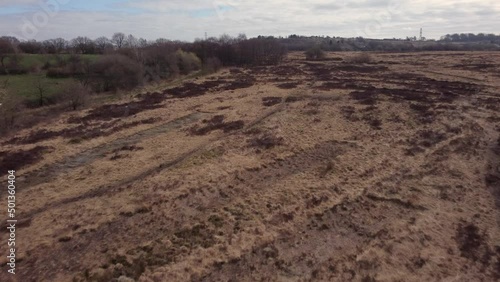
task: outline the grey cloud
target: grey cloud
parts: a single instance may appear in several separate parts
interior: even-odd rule
[[[338,1],[310,0],[312,1],[258,0],[254,1],[226,0],[205,1],[199,0],[188,1],[172,0],[146,0],[144,1],[130,1],[121,5],[146,9],[143,13],[124,16],[118,13],[106,12],[86,12],[64,11],[51,18],[47,26],[40,28],[35,38],[42,39],[57,37],[73,38],[81,34],[94,38],[104,35],[110,36],[117,31],[121,31],[150,39],[161,37],[184,40],[192,40],[197,37],[203,37],[205,31],[214,36],[224,33],[235,35],[241,32],[246,32],[248,36],[301,34],[341,36],[356,36],[369,27],[375,27],[377,32],[371,35],[375,37],[398,37],[415,36],[422,25],[428,38],[438,38],[446,33],[459,32],[499,32],[494,28],[500,26],[499,4],[495,1],[485,0],[463,0],[459,6],[456,1],[446,0],[439,1],[423,0],[417,1],[403,0],[397,2],[399,9],[392,8],[395,2],[386,0]],[[0,17],[0,35],[18,32],[23,24],[23,16],[30,21],[33,14],[28,13],[21,15],[9,15]],[[189,15],[189,10],[214,9],[210,17],[195,18]],[[220,18],[215,8],[229,6],[231,10],[222,10]],[[3,5],[19,1],[1,1]],[[32,0],[22,0],[26,3],[32,3]]]

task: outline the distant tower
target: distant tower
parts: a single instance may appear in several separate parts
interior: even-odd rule
[[[423,28],[421,28],[420,31],[420,36],[419,40],[422,41],[423,41]]]

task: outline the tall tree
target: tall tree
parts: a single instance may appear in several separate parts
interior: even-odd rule
[[[124,33],[118,32],[113,35],[111,40],[115,47],[119,49],[121,49],[124,45],[126,37],[126,36]]]
[[[138,41],[140,47],[143,48],[147,47],[149,46],[149,42],[145,39],[143,38],[139,38]]]
[[[0,62],[2,67],[5,67],[4,62],[5,59],[11,54],[15,52],[15,50],[12,44],[8,40],[4,39],[0,39]]]
[[[53,45],[55,48],[56,49],[56,53],[60,54],[61,53],[66,49],[67,49],[68,45],[69,45],[68,41],[63,38],[56,38],[51,40]]]
[[[94,41],[98,52],[102,54],[102,53],[106,53],[104,52],[109,49],[113,49],[113,45],[111,42],[111,40],[106,37],[103,36],[98,38]]]
[[[8,41],[4,39],[0,39],[0,62],[2,65],[2,67],[5,67],[4,61],[10,54],[14,53],[14,49],[11,43]]]
[[[43,52],[43,47],[42,43],[38,42],[35,40],[30,40],[28,41],[20,42],[18,46],[21,51],[28,54],[39,54]]]
[[[137,38],[131,34],[126,37],[124,47],[131,48],[138,48],[139,46],[139,42]]]
[[[82,54],[90,54],[95,53],[95,47],[94,43],[91,39],[87,37],[83,37],[79,36],[71,41],[71,44],[75,51]]]

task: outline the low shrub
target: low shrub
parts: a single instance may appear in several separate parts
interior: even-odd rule
[[[280,63],[284,58],[287,52],[286,47],[274,39],[258,38],[253,39],[245,40],[238,43],[236,47],[237,52],[239,57],[239,64],[244,65],[276,65]]]
[[[359,64],[368,63],[372,62],[372,57],[367,53],[359,53],[353,56],[352,56],[346,60],[349,63]]]
[[[248,145],[251,147],[263,149],[269,149],[274,147],[283,145],[284,143],[284,139],[273,134],[274,133],[267,132],[263,134],[261,134],[261,135],[248,140]]]
[[[222,67],[222,63],[218,58],[214,57],[210,57],[204,62],[203,67],[203,72],[208,73],[214,73],[221,69]]]
[[[317,45],[312,47],[305,52],[306,58],[308,60],[321,60],[325,58],[326,57],[325,53],[321,48],[321,47]]]
[[[12,129],[15,125],[17,120],[21,115],[21,111],[23,110],[23,99],[20,97],[11,93],[4,89],[0,89],[0,133],[5,133]]]
[[[50,78],[68,78],[72,76],[72,74],[68,69],[64,68],[49,68],[47,71],[46,76]]]
[[[181,74],[186,75],[194,71],[200,70],[201,68],[201,61],[194,53],[186,52],[182,50],[178,50],[175,54],[177,61],[178,68]]]
[[[79,109],[81,107],[85,106],[88,101],[90,94],[89,89],[85,87],[82,83],[74,81],[68,83],[63,87],[63,91],[58,94],[58,101],[67,105],[70,109],[75,110]]]
[[[10,64],[4,67],[0,66],[0,75],[23,75],[28,73],[28,69],[22,67],[18,65],[10,65]]]
[[[90,66],[89,83],[96,92],[109,91],[115,91],[119,89],[124,89],[128,90],[134,88],[142,83],[143,75],[144,71],[142,65],[135,61],[123,55],[104,55],[96,62]]]

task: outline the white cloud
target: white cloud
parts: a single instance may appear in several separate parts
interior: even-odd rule
[[[226,33],[235,35],[244,31],[248,36],[265,35],[287,35],[291,34],[378,37],[376,38],[416,36],[420,27],[424,28],[424,35],[430,38],[438,38],[446,33],[465,32],[481,32],[498,33],[496,27],[500,26],[500,2],[488,0],[460,0],[454,1],[408,0],[396,1],[388,0],[326,1],[322,0],[300,1],[269,0],[265,1],[220,0],[210,1],[153,0],[130,1],[120,4],[124,7],[140,9],[141,13],[105,12],[86,12],[64,11],[50,18],[46,26],[39,26],[35,38],[42,39],[57,37],[73,38],[79,35],[84,35],[94,38],[103,35],[108,36],[117,31],[121,31],[150,39],[161,37],[184,40],[192,40],[197,37],[203,37],[205,31],[214,36]],[[0,34],[22,34],[23,24],[26,28],[26,22],[33,22],[34,11],[23,15],[5,15],[0,18]],[[37,1],[24,0],[20,1],[3,1],[1,5],[8,3],[32,3]]]

